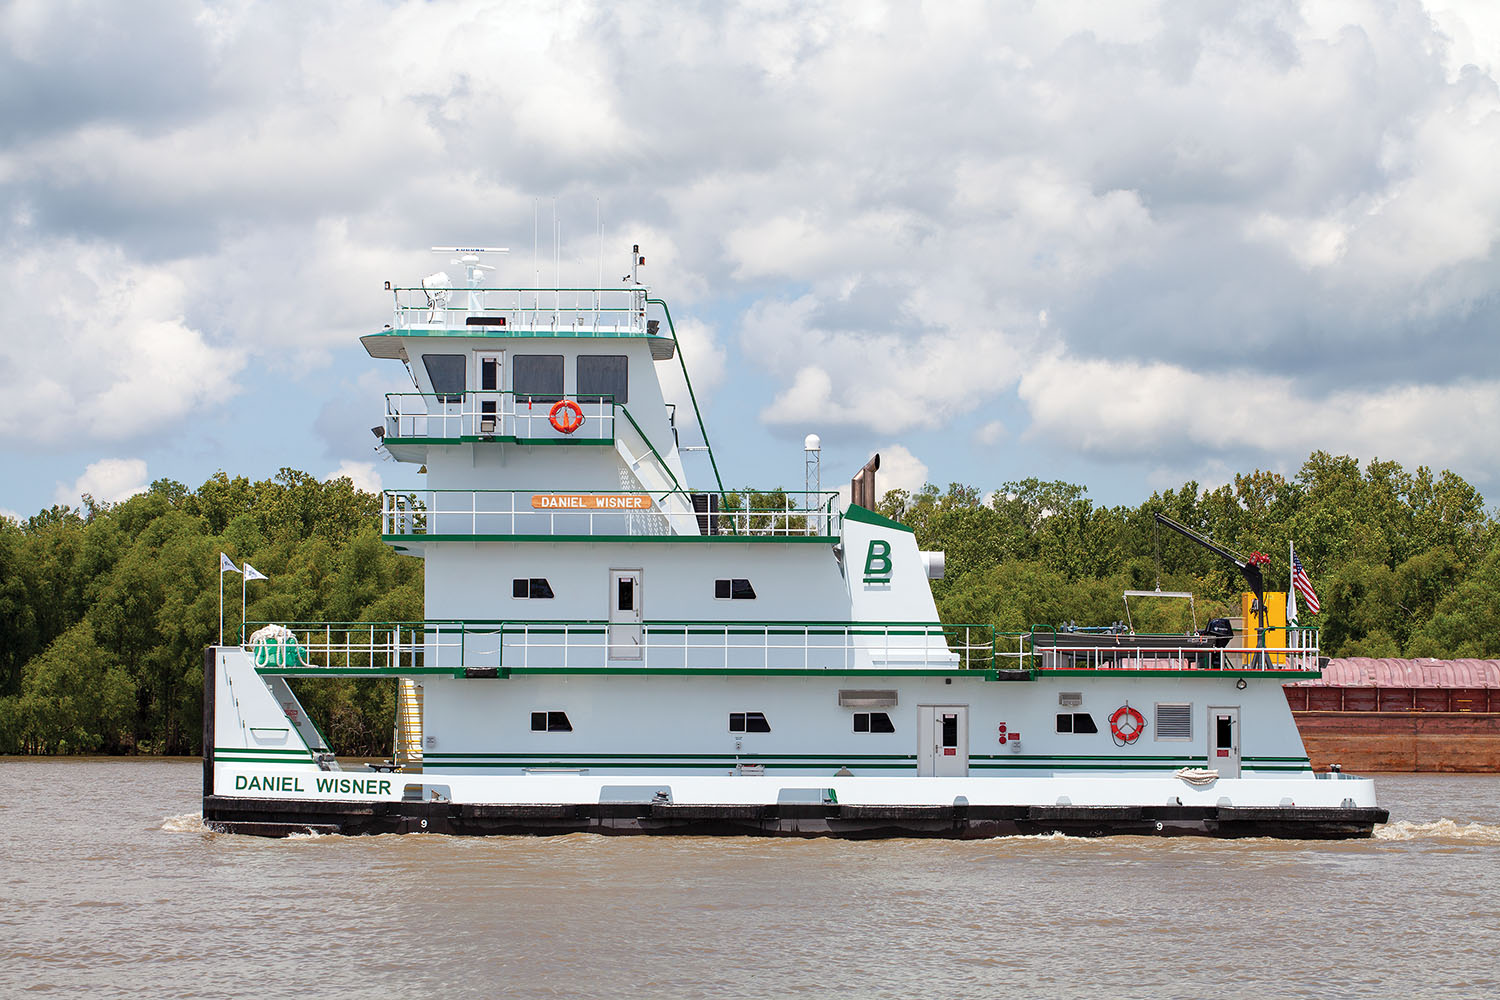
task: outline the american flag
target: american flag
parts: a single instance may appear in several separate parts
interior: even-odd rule
[[[1320,609],[1317,597],[1313,589],[1308,575],[1299,558],[1292,554],[1292,584],[1295,589],[1306,601],[1307,609],[1310,613],[1317,614]]]

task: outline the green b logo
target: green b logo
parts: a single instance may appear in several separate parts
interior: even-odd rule
[[[890,584],[893,566],[890,557],[890,542],[880,539],[870,541],[864,571],[864,584]]]

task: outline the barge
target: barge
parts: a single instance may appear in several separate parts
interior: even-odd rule
[[[1319,675],[1315,629],[1237,650],[1215,635],[1160,636],[1039,629],[1008,636],[988,625],[941,623],[929,583],[943,572],[943,554],[920,551],[913,530],[873,511],[875,461],[859,473],[847,507],[810,475],[804,492],[727,490],[720,477],[667,306],[639,280],[644,259],[635,247],[621,288],[485,288],[481,250],[457,250],[471,287],[457,291],[444,273],[395,289],[392,322],[361,340],[371,356],[404,364],[416,391],[390,395],[376,437],[392,459],[424,466],[427,488],[382,495],[382,536],[395,550],[426,561],[423,621],[248,623],[238,643],[205,650],[203,819],[217,831],[274,836],[301,833],[557,834],[570,832],[970,838],[1039,833],[1358,838],[1388,818],[1369,779],[1311,768],[1281,685]],[[344,764],[299,703],[291,682],[307,676],[383,676],[398,688],[394,758],[382,768]],[[674,365],[683,373],[692,420],[665,402],[660,372]],[[690,486],[684,457],[696,449],[709,464]]]

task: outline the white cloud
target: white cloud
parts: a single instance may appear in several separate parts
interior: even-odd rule
[[[1367,391],[1347,390],[1320,396],[1305,395],[1294,380],[1246,374],[1232,377],[1190,371],[1167,363],[1108,363],[1055,355],[1033,365],[1017,389],[1034,419],[1028,433],[1095,456],[1124,459],[1219,452],[1304,455],[1318,449],[1441,466],[1467,456],[1500,463],[1500,443],[1490,431],[1500,420],[1500,381],[1471,381],[1450,385],[1407,385]]]
[[[0,347],[0,392],[8,400],[0,419],[0,433],[48,446],[64,441],[118,441],[143,436],[232,395],[233,377],[245,359],[240,349],[214,347],[184,320],[187,287],[172,267],[133,263],[119,248],[63,242],[41,249],[11,245],[13,256],[0,281],[6,324],[18,333]]]
[[[5,508],[0,508],[0,518],[5,518],[18,523],[23,520],[23,516],[15,511]]]
[[[679,332],[700,393],[710,394],[731,362],[723,338],[735,335],[743,362],[773,383],[760,417],[770,425],[824,426],[867,443],[952,425],[1019,391],[1035,413],[1031,437],[1069,443],[1085,455],[1152,454],[1186,439],[1198,447],[1261,447],[1147,388],[1181,389],[1189,371],[1222,387],[1255,359],[1259,394],[1282,401],[1317,400],[1331,416],[1380,425],[1386,398],[1422,413],[1500,378],[1500,357],[1482,348],[1500,307],[1500,17],[1489,5],[1324,3],[1172,6],[1162,2],[933,5],[830,0],[799,5],[610,8],[580,0],[503,11],[469,0],[437,5],[407,0],[390,5],[169,7],[125,19],[56,3],[13,6],[0,19],[0,198],[12,230],[1,287],[0,389],[10,403],[0,427],[13,441],[117,441],[180,428],[230,393],[247,364],[306,374],[386,319],[376,289],[438,269],[426,246],[475,240],[515,246],[496,280],[529,286],[535,273],[523,243],[540,199],[543,259],[550,262],[550,202],[560,207],[564,280],[592,285],[598,272],[593,199],[603,203],[606,285],[615,283],[624,246],[641,243],[654,285],[678,306]],[[1493,446],[1469,432],[1440,436],[1423,457],[1495,468]],[[1057,358],[1132,409],[1124,421],[1077,393]],[[991,420],[962,443],[977,449],[1028,435]],[[1340,424],[1316,443],[1381,441]],[[170,39],[174,60],[147,59],[147,40]],[[670,399],[684,401],[679,377],[661,368]]]
[[[682,361],[675,357],[669,361],[659,362],[655,367],[665,401],[677,406],[677,426],[681,432],[692,424],[692,402],[682,372],[684,360],[692,380],[693,393],[700,408],[706,408],[716,389],[725,376],[726,353],[712,326],[697,319],[678,319],[674,317]],[[668,332],[664,327],[660,332],[666,336]]]
[[[97,503],[117,503],[148,489],[147,463],[140,459],[109,458],[89,464],[80,477],[70,486],[58,482],[54,497],[56,503],[77,506],[84,495],[91,496]]]
[[[1004,423],[999,420],[992,420],[981,425],[975,432],[975,441],[985,446],[993,446],[1006,439],[1008,431]]]
[[[382,478],[375,462],[344,460],[335,470],[323,478],[325,482],[344,477],[349,478],[357,489],[371,493],[380,493],[383,488]]]

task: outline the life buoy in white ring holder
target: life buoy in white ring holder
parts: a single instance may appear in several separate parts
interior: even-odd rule
[[[556,430],[567,435],[576,431],[584,421],[584,414],[579,404],[569,399],[563,399],[554,403],[549,412],[549,421]]]

